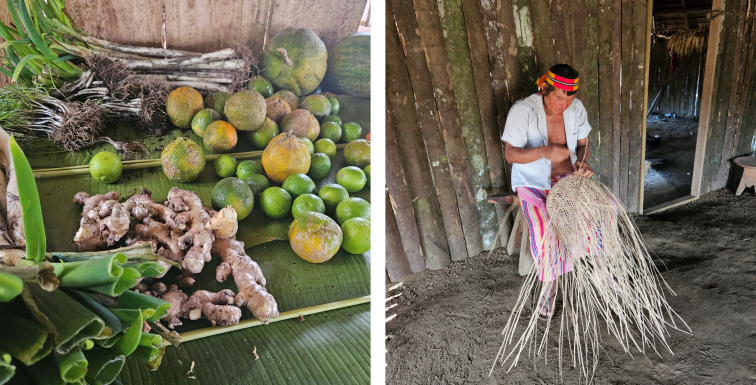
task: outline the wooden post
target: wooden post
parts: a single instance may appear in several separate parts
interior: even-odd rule
[[[522,82],[522,97],[526,97],[536,92],[538,88],[535,82],[542,75],[537,72],[534,47],[533,46],[533,32],[529,0],[512,0],[513,5],[512,10],[516,31],[517,29],[517,44],[518,46],[517,55],[520,66]]]
[[[645,142],[647,123],[647,114],[649,82],[650,61],[652,17],[653,4],[653,0],[648,0],[646,8],[646,31],[645,36],[646,42],[644,59],[645,63],[644,68],[643,102],[641,111],[642,113],[641,145],[640,162],[638,192],[639,196],[638,201],[638,213],[643,215],[644,189],[644,185],[645,173],[643,169],[645,164],[646,140]]]
[[[415,214],[402,165],[400,161],[399,153],[394,136],[394,129],[387,111],[386,116],[386,159],[391,161],[386,161],[386,186],[391,199],[391,207],[395,214],[395,220],[401,236],[403,248],[411,270],[414,274],[426,270],[426,262],[421,243],[420,235]]]
[[[481,13],[478,0],[463,0],[462,2],[467,33],[474,80],[482,126],[482,133],[489,172],[490,185],[495,193],[505,192],[508,185],[506,176],[499,130],[498,116],[493,94],[491,70],[489,64],[487,46]],[[497,222],[497,229],[506,222],[504,205],[493,205],[496,213]],[[495,248],[500,247],[500,242],[498,241],[490,247]]]
[[[398,227],[389,195],[387,191],[386,196],[386,222],[385,231],[386,259],[385,268],[391,282],[397,282],[412,274],[412,272],[403,247],[402,246],[402,238]]]
[[[640,191],[644,187],[640,184],[643,171],[643,159],[642,144],[645,140],[643,133],[643,124],[645,120],[646,104],[644,104],[644,86],[646,69],[646,51],[647,31],[646,25],[647,15],[647,0],[634,0],[633,5],[633,41],[631,93],[630,116],[631,125],[630,138],[630,152],[628,168],[628,186],[627,207],[630,212],[639,212]]]
[[[751,24],[751,31],[749,52],[746,60],[747,64],[744,72],[746,75],[743,86],[744,90],[744,95],[743,114],[741,126],[741,139],[738,144],[737,155],[743,155],[748,154],[756,150],[752,147],[756,136],[756,77],[753,72],[756,72],[756,19]]]
[[[549,0],[530,0],[533,31],[533,45],[535,50],[536,60],[536,74],[540,76],[545,73],[551,66],[556,65],[554,53],[554,38],[552,31],[551,13]]]
[[[615,195],[619,197],[621,189],[620,177],[621,163],[621,86],[621,62],[622,53],[621,46],[622,23],[621,0],[612,0],[612,10],[613,14],[612,29],[612,61],[613,77],[612,81],[614,85],[612,96],[612,135],[613,139],[612,144],[612,189]]]
[[[613,13],[612,0],[599,0],[598,7],[598,42],[599,50],[598,63],[599,93],[601,97],[599,101],[599,126],[592,129],[600,131],[600,144],[598,152],[602,160],[599,172],[601,182],[607,186],[612,186],[613,160],[613,103],[612,96],[614,92],[612,55],[619,55],[619,52],[613,52],[612,31]]]
[[[550,8],[551,12],[551,21],[553,37],[553,46],[554,50],[555,64],[571,62],[571,52],[567,36],[568,30],[565,25],[565,11],[564,7],[566,0],[551,0],[551,4]]]
[[[704,193],[721,187],[718,183],[718,173],[723,155],[722,150],[724,144],[729,111],[731,88],[733,84],[733,79],[738,76],[733,73],[735,69],[735,48],[738,37],[736,33],[738,25],[732,20],[726,19],[734,16],[721,15],[717,18],[725,18],[722,30],[721,37],[724,43],[721,49],[721,54],[717,60],[720,68],[717,72],[715,82],[717,89],[714,99],[716,102],[713,106],[713,112],[710,117],[707,145],[707,152],[704,158],[703,183]],[[724,10],[737,12],[741,3],[748,0],[728,0]]]
[[[632,1],[627,0],[623,0],[621,12],[622,22],[622,67],[621,65],[622,77],[621,129],[620,180],[619,199],[625,207],[629,209],[628,193],[629,183],[630,137],[632,135],[631,122],[632,111],[630,109],[631,102],[632,72],[633,25]]]
[[[722,16],[712,19],[710,26],[710,31],[708,41],[706,64],[701,95],[701,104],[699,118],[699,125],[694,163],[694,167],[691,191],[691,195],[698,197],[703,193],[703,181],[704,161],[709,134],[710,120],[714,99],[716,92],[714,88],[717,83],[715,81],[717,69],[717,59],[719,55],[720,35],[722,28]],[[722,9],[725,0],[713,0],[712,9]]]
[[[468,255],[474,256],[483,251],[480,224],[475,198],[474,187],[467,177],[469,173],[467,155],[461,125],[459,112],[455,97],[445,40],[437,7],[432,0],[416,0],[414,9],[422,46],[425,50],[425,57],[430,58],[427,63],[432,83],[432,91],[437,107],[437,119],[442,130],[449,163],[453,178],[468,251]],[[398,5],[399,0],[393,0],[394,7]]]
[[[506,83],[510,100],[510,105],[523,97],[523,90],[521,66],[518,56],[517,31],[515,24],[513,10],[513,0],[498,0],[497,7],[498,21],[501,34],[503,38],[502,45],[504,52],[504,63],[507,73]]]
[[[400,161],[406,174],[406,182],[411,194],[411,206],[414,210],[421,245],[426,261],[426,266],[430,269],[439,269],[449,264],[450,260],[447,240],[443,225],[444,220],[441,214],[421,136],[418,129],[418,125],[414,111],[414,103],[406,100],[412,95],[387,95],[386,102],[387,109],[386,140],[388,164]],[[396,146],[397,151],[391,154],[397,157],[389,157],[389,151],[390,146]],[[406,70],[399,68],[386,68],[393,71]],[[407,210],[406,206],[397,210]],[[388,190],[392,197],[394,192]],[[392,76],[386,79],[391,81]]]
[[[424,142],[424,151],[427,152],[430,169],[443,220],[443,224],[448,242],[450,256],[452,260],[461,260],[468,256],[466,241],[454,186],[442,135],[438,127],[436,106],[424,53],[421,48],[420,39],[416,32],[417,27],[414,14],[405,10],[394,12],[391,4],[387,2],[387,22],[386,39],[386,60],[387,68],[407,69],[387,72],[387,92],[391,95],[404,95],[409,101],[405,107],[408,114],[414,115],[419,122],[418,135],[422,135],[421,142]],[[395,15],[397,19],[396,24],[392,23]],[[479,238],[478,234],[474,234],[475,238]],[[408,72],[414,75],[409,77]]]
[[[725,133],[719,169],[713,189],[725,187],[730,167],[730,160],[734,157],[740,132],[741,102],[742,94],[743,90],[742,85],[742,79],[747,75],[743,72],[745,69],[745,56],[741,57],[744,43],[747,48],[749,44],[748,36],[744,35],[745,21],[745,13],[747,9],[747,1],[741,1],[739,12],[742,16],[739,17],[736,38],[733,67],[734,72],[732,76],[727,118],[726,123]]]
[[[478,212],[478,217],[484,250],[491,250],[498,230],[498,222],[494,205],[486,202],[485,189],[491,187],[490,175],[484,140],[479,106],[477,97],[468,41],[468,33],[465,23],[461,0],[441,0],[438,5],[443,7],[443,12],[439,11],[447,52],[448,64],[451,69],[451,77],[453,85],[453,92],[459,112],[461,132],[464,139],[465,150],[467,155],[468,167],[467,179],[471,186]]]

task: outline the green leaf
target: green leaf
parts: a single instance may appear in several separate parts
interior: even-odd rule
[[[7,302],[11,300],[20,295],[23,290],[23,282],[21,278],[15,275],[14,275],[0,271],[0,302]]]
[[[14,376],[16,368],[15,366],[10,364],[10,363],[0,359],[0,385],[4,385]]]
[[[83,352],[89,363],[88,371],[86,375],[86,380],[93,385],[99,382],[105,384],[111,383],[117,376],[123,368],[125,361],[125,356],[117,354],[107,349],[96,346],[91,350]]]
[[[45,232],[39,196],[35,179],[30,165],[26,157],[13,136],[11,136],[10,143],[10,150],[18,188],[19,200],[22,207],[22,214],[24,233],[26,240],[26,258],[36,261],[43,261],[46,248],[46,241]]]
[[[3,338],[0,338],[0,349],[9,353],[15,358],[26,365],[31,365],[48,355],[52,350],[54,341],[52,335],[49,335],[45,329],[33,320],[19,317],[3,308],[3,315],[0,319],[0,330],[13,331],[8,333],[3,333]]]
[[[66,354],[55,354],[59,364],[61,378],[67,382],[75,382],[83,378],[87,371],[88,362],[80,348],[76,348]]]
[[[137,347],[141,338],[143,323],[143,319],[140,312],[137,317],[120,339],[110,348],[114,353],[125,356],[131,355]]]
[[[168,309],[171,307],[170,303],[157,298],[130,291],[126,291],[119,297],[117,309],[151,309],[155,310],[155,314],[145,319],[147,322],[155,322],[167,314]]]

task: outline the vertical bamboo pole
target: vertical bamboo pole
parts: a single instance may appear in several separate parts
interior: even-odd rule
[[[491,187],[490,175],[484,140],[479,106],[475,89],[475,84],[468,40],[468,35],[463,13],[461,0],[438,0],[439,12],[441,19],[441,26],[444,33],[447,52],[453,85],[453,92],[459,112],[461,127],[468,163],[468,172],[467,177],[472,189],[477,207],[483,246],[483,250],[490,250],[493,246],[494,240],[498,231],[498,222],[494,205],[486,201],[485,189]]]
[[[412,274],[412,272],[404,249],[402,245],[402,238],[398,227],[389,195],[387,191],[386,196],[386,225],[385,229],[386,259],[386,272],[391,282],[397,282]]]
[[[483,251],[480,225],[473,186],[467,177],[468,173],[468,164],[458,108],[455,100],[445,40],[436,4],[430,0],[416,0],[414,9],[417,25],[416,31],[421,39],[419,44],[424,50],[428,71],[431,81],[431,88],[419,87],[415,92],[428,92],[422,100],[435,100],[437,110],[436,119],[442,132],[449,165],[454,184],[465,237],[468,255],[474,256]],[[395,14],[399,15],[403,11],[399,11],[401,1],[393,0],[392,3],[396,8]],[[423,75],[416,67],[413,71],[413,82]],[[412,31],[403,32],[403,36],[409,40]],[[410,52],[409,44],[405,44]]]
[[[403,169],[394,137],[394,129],[387,111],[386,116],[386,186],[391,199],[391,207],[386,210],[393,209],[397,226],[401,235],[401,241],[405,257],[409,264],[412,273],[418,273],[426,270],[426,263],[422,248],[421,241],[415,214]]]
[[[443,220],[443,225],[447,238],[451,260],[460,260],[467,257],[467,246],[453,181],[441,132],[438,127],[436,107],[424,53],[421,48],[420,39],[415,31],[417,28],[413,13],[403,10],[397,14],[389,2],[387,4],[387,18],[392,19],[387,23],[386,38],[386,63],[389,68],[407,69],[387,72],[387,92],[392,95],[403,95],[409,100],[407,113],[412,115],[419,121],[418,135],[422,135],[421,142],[424,142],[424,150],[427,154],[432,178]],[[396,16],[396,23],[392,22]],[[472,235],[479,238],[477,234]]]

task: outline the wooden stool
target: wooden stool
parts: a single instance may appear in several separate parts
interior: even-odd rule
[[[745,188],[749,187],[756,186],[756,157],[749,156],[737,157],[739,158],[734,159],[734,163],[740,166],[744,169],[742,177],[739,185],[736,192],[736,196],[741,195]]]
[[[513,224],[507,240],[502,239],[503,243],[506,241],[506,250],[509,255],[515,255],[520,254],[518,271],[521,276],[527,275],[530,271],[533,265],[533,259],[530,244],[530,239],[529,228],[520,204],[519,198],[515,196],[514,202],[507,211],[503,220],[507,222],[510,212],[513,217]]]

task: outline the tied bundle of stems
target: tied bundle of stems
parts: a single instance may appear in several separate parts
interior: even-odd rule
[[[679,56],[683,56],[695,53],[705,52],[707,45],[707,40],[709,32],[708,28],[701,27],[694,30],[680,30],[670,37],[667,43],[667,46],[670,52],[676,52]]]
[[[135,77],[157,76],[167,81],[172,88],[183,86],[213,92],[231,92],[248,79],[250,70],[255,64],[254,59],[247,47],[237,47],[204,54],[175,50],[122,45],[95,38],[75,28],[63,11],[65,0],[6,0],[13,22],[11,26],[0,25],[0,35],[7,41],[2,45],[6,52],[1,72],[12,78],[28,85],[39,84],[47,87],[58,88],[78,79],[83,72],[82,61],[94,56],[103,56],[123,63],[125,68],[133,70]]]

